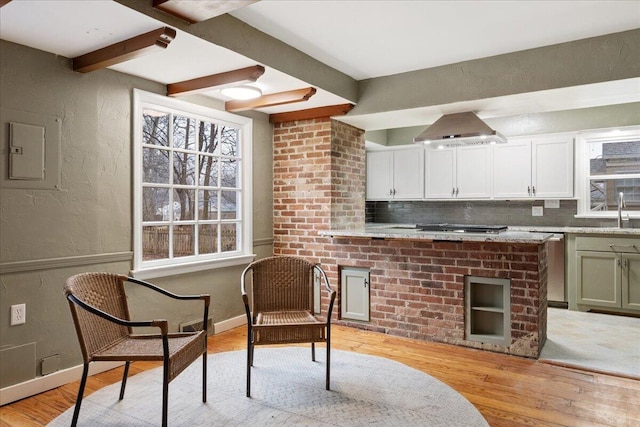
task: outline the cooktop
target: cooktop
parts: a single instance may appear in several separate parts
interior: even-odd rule
[[[454,224],[442,223],[440,224],[419,224],[415,227],[420,231],[433,231],[448,232],[471,233],[488,233],[497,234],[507,230],[509,226],[501,225],[481,225],[459,224]]]

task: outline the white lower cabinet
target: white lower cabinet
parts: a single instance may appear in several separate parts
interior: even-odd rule
[[[494,145],[493,150],[493,197],[498,199],[513,198],[573,198],[573,138],[574,134],[557,134],[531,137],[522,137],[510,138],[507,144]]]
[[[425,195],[427,199],[454,199],[459,198],[472,199],[491,198],[491,146],[487,145],[436,149],[427,149],[425,153]]]
[[[340,291],[341,319],[347,319],[363,321],[370,321],[370,288],[369,284],[370,272],[368,268],[346,267],[342,267],[341,272]]]

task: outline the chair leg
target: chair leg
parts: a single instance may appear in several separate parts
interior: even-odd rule
[[[250,397],[251,379],[251,369],[253,362],[253,347],[250,339],[249,339],[247,351],[247,364],[246,368],[247,372],[246,383],[246,397]]]
[[[311,343],[312,357],[312,361],[316,362],[315,353],[315,342],[313,342]]]
[[[326,358],[326,390],[330,390],[330,367],[331,357],[330,346],[331,348],[330,341],[330,336],[328,332],[327,336],[326,347],[326,353],[327,351]]]
[[[205,348],[205,352],[203,354],[203,373],[202,388],[203,386],[202,393],[202,401],[205,402],[207,401],[207,352]]]
[[[84,363],[82,376],[75,407],[71,425],[72,427],[76,427],[78,419],[84,391],[88,374],[89,363]]]
[[[162,412],[162,427],[167,427],[168,423],[168,389],[169,383],[168,385],[169,379],[168,381],[169,373],[169,368],[167,363],[165,360],[163,371],[163,389]]]
[[[121,388],[119,398],[121,401],[124,397],[125,389],[128,376],[129,366],[130,368],[130,363],[131,362],[127,361],[124,368],[123,377],[121,384]]]

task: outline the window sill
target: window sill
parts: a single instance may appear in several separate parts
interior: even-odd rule
[[[574,215],[574,218],[591,219],[615,219],[619,218],[617,212],[608,212],[606,213],[583,213]],[[623,211],[622,215],[624,219],[640,219],[640,211],[626,211],[628,212]]]
[[[213,269],[250,264],[255,258],[256,254],[249,254],[215,260],[209,260],[197,262],[168,265],[153,267],[143,268],[131,271],[131,275],[136,278],[144,280],[154,278],[178,275]]]

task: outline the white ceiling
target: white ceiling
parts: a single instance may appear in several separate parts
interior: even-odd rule
[[[623,31],[640,27],[640,0],[622,1],[385,1],[324,1],[263,0],[235,11],[232,15],[358,80],[377,77]],[[71,58],[160,27],[163,23],[110,0],[13,0],[0,9],[0,38]],[[428,124],[443,113],[473,110],[484,118],[640,101],[640,78],[607,83],[396,112],[344,117],[343,120],[366,130]],[[165,84],[254,65],[256,61],[178,30],[178,35],[166,50],[116,65],[109,68]],[[257,81],[265,94],[310,86],[309,84],[266,66],[266,73]],[[318,88],[318,92],[307,102],[258,110],[269,114],[321,106],[348,103],[345,99]],[[222,102],[226,99],[216,89],[204,94]]]

